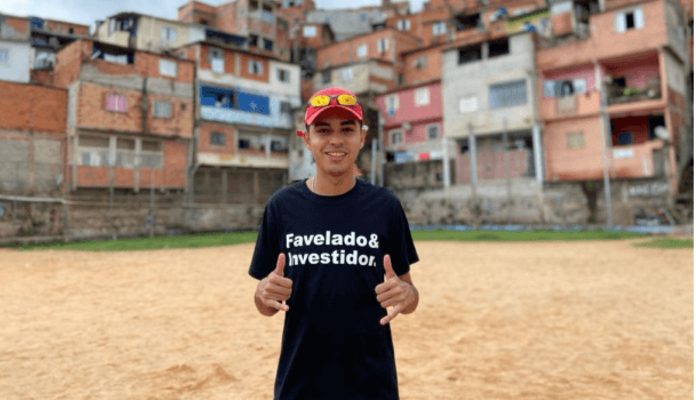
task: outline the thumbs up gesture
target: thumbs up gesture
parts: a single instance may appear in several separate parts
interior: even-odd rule
[[[392,310],[379,322],[383,325],[388,323],[400,313],[405,313],[412,312],[414,308],[414,304],[417,300],[417,293],[414,287],[410,281],[410,275],[406,275],[408,282],[401,279],[394,273],[389,255],[385,255],[383,261],[386,276],[385,281],[376,287],[377,299],[382,307],[386,309],[392,306]]]
[[[292,280],[284,277],[285,255],[281,252],[278,257],[275,270],[266,277],[260,281],[257,287],[256,296],[259,301],[268,308],[271,315],[277,311],[289,311],[289,307],[284,302],[288,300],[292,292]]]

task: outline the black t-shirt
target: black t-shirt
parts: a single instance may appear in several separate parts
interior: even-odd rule
[[[398,276],[407,273],[418,258],[411,236],[407,220],[399,201],[389,190],[359,180],[350,191],[338,196],[322,196],[312,193],[302,180],[277,191],[267,203],[249,273],[253,278],[262,279],[274,270],[280,251],[286,255],[285,276],[293,281],[292,293],[287,303],[289,310],[285,316],[280,358],[275,385],[275,400],[344,399],[398,400],[397,377],[392,339],[389,324],[382,326],[379,321],[388,314],[377,301],[375,287],[384,281],[383,255],[390,254],[394,271]]]

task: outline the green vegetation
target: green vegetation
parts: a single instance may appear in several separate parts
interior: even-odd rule
[[[20,249],[55,249],[74,250],[97,251],[121,251],[144,250],[183,248],[195,248],[221,246],[233,245],[245,243],[254,243],[258,234],[255,232],[235,232],[233,233],[195,234],[190,235],[160,236],[136,238],[126,238],[114,240],[96,240],[69,242],[59,242],[31,245],[23,245],[16,247]]]
[[[667,237],[662,238],[657,238],[646,242],[633,244],[637,247],[655,248],[668,249],[683,248],[687,248],[694,249],[694,244],[693,239],[679,239]]]
[[[245,243],[255,243],[257,232],[235,232],[233,233],[220,233],[132,238],[124,238],[116,240],[96,240],[69,242],[58,242],[41,244],[16,246],[16,248],[26,250],[56,249],[94,251],[122,251],[168,249],[181,248],[196,248],[235,245]],[[545,241],[608,240],[627,239],[647,237],[643,234],[600,230],[590,231],[468,231],[419,230],[412,232],[413,239],[424,241],[483,241],[492,242]],[[659,243],[658,247],[693,247],[693,241],[688,241],[688,246],[682,241],[675,243],[671,238],[672,242]]]
[[[521,241],[550,241],[554,240],[561,241],[592,240],[607,240],[630,239],[644,237],[644,234],[601,230],[585,231],[450,231],[435,230],[431,231],[415,231],[411,233],[414,240],[460,241],[491,241],[498,242],[502,241],[506,242]]]

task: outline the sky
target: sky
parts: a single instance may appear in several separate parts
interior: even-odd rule
[[[22,16],[35,16],[43,18],[61,20],[89,25],[93,30],[96,20],[103,20],[106,16],[125,11],[131,11],[171,19],[177,19],[177,8],[187,2],[187,0],[99,0],[0,0],[0,13]],[[381,4],[381,0],[314,0],[317,8],[331,9],[340,8],[351,8],[369,5],[376,5]],[[413,11],[418,11],[422,6],[423,0],[409,0]],[[226,3],[230,0],[203,0],[203,2],[213,5]]]

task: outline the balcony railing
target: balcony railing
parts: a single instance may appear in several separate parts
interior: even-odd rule
[[[607,100],[609,105],[626,103],[656,99],[660,99],[662,95],[660,85],[660,80],[647,83],[644,87],[640,88],[636,87],[628,87],[611,84],[607,86],[608,99]]]

